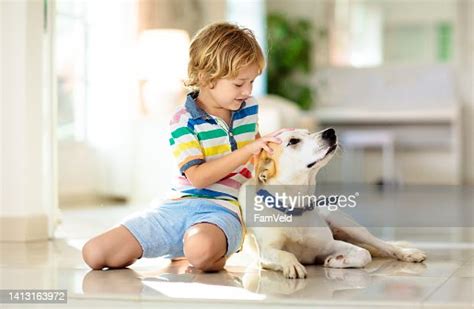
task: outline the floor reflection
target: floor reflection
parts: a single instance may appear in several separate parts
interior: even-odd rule
[[[387,275],[391,276],[395,275],[412,274],[421,275],[426,269],[426,265],[402,262],[386,259],[376,259],[365,268],[359,269],[341,269],[327,268],[319,266],[311,266],[307,268],[308,272],[308,278],[296,280],[286,279],[280,272],[266,271],[262,271],[255,273],[246,273],[243,277],[243,287],[253,292],[274,295],[286,295],[301,296],[315,298],[330,298],[336,291],[343,291],[368,288],[372,281],[373,275]]]
[[[161,295],[171,297],[178,295],[182,298],[192,297],[220,299],[227,298],[234,298],[236,293],[240,294],[239,299],[262,299],[268,296],[280,298],[285,296],[298,297],[308,297],[314,299],[322,298],[326,299],[341,296],[341,292],[347,295],[352,290],[366,289],[370,286],[374,278],[381,275],[388,276],[422,275],[428,267],[422,263],[409,263],[396,261],[388,259],[376,259],[365,268],[361,269],[339,269],[325,268],[321,266],[308,266],[308,279],[286,279],[281,273],[272,271],[230,267],[223,271],[216,273],[204,273],[189,266],[187,261],[179,261],[171,263],[165,267],[152,271],[143,271],[128,269],[97,271],[89,271],[83,278],[82,287],[83,293],[100,295],[109,294],[130,294],[146,296]],[[245,290],[249,294],[242,294]]]

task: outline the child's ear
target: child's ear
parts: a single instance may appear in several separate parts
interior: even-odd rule
[[[257,159],[255,169],[256,176],[258,181],[258,183],[262,183],[265,184],[271,178],[276,174],[276,167],[275,160],[271,157],[270,157],[266,151],[262,150],[258,156]]]
[[[200,85],[207,87],[208,87],[211,89],[213,89],[215,85],[214,84],[209,78],[209,76],[204,72],[199,72],[198,74],[198,78]]]

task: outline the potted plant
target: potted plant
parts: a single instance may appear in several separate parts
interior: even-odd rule
[[[267,19],[268,66],[268,93],[278,95],[297,103],[302,110],[307,110],[311,108],[313,104],[313,90],[308,84],[309,79],[308,76],[312,71],[311,60],[312,44],[311,37],[312,26],[310,22],[304,19],[290,20],[281,14],[268,14]]]

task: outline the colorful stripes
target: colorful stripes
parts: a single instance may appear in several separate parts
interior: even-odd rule
[[[235,128],[232,130],[234,135],[237,135],[250,132],[255,132],[256,128],[256,124],[254,123],[250,123],[252,124],[245,124]]]
[[[177,110],[170,122],[170,134],[169,143],[181,174],[176,180],[173,189],[175,198],[180,196],[216,199],[237,203],[239,189],[244,182],[252,177],[253,164],[251,160],[238,168],[216,183],[204,188],[194,188],[185,175],[185,171],[192,166],[215,160],[230,153],[233,147],[241,148],[254,141],[257,133],[257,124],[258,104],[252,99],[247,100],[239,110],[233,113],[232,122],[228,128],[219,121],[215,120],[198,107],[195,101],[196,93],[191,93],[187,98],[185,105]]]
[[[197,136],[200,141],[207,140],[220,137],[227,136],[227,132],[225,130],[221,129],[217,129],[213,130],[201,132],[198,133]]]

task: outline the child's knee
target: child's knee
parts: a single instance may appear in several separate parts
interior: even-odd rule
[[[93,238],[84,245],[82,249],[82,254],[83,258],[86,263],[90,267],[95,270],[99,270],[105,267],[105,253],[102,247],[97,240]]]
[[[190,264],[199,269],[205,271],[217,271],[223,268],[225,263],[226,243],[224,238],[224,241],[211,237],[205,234],[196,234],[189,237],[185,237],[184,246],[184,253]]]
[[[211,251],[205,250],[206,246],[199,248],[195,246],[190,248],[188,245],[188,248],[185,248],[185,255],[188,260],[190,264],[197,268],[205,271],[212,267],[218,258],[216,257],[215,253]]]
[[[185,252],[185,253],[188,260],[191,265],[200,270],[208,272],[209,271],[218,271],[224,268],[225,264],[225,257],[216,255],[215,252],[200,250],[192,249]]]

